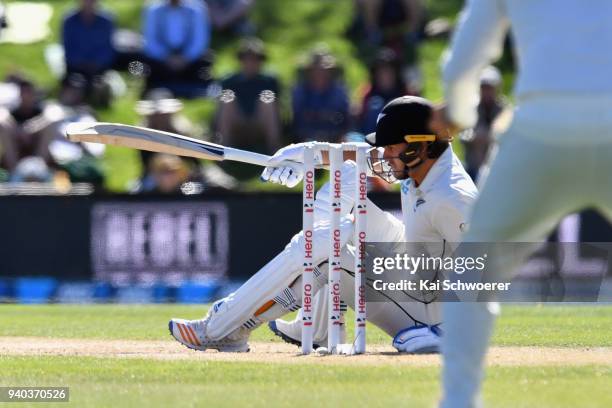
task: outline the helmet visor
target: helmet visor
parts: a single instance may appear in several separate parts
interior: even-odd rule
[[[405,174],[404,171],[395,171],[389,160],[392,159],[399,159],[398,157],[388,158],[383,157],[384,149],[382,148],[374,148],[369,150],[368,160],[368,165],[372,173],[389,183],[394,184],[399,180],[405,178]]]

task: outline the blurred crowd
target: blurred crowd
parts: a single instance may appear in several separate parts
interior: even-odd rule
[[[312,140],[334,142],[362,140],[364,135],[374,130],[378,113],[388,101],[402,95],[420,95],[423,91],[419,62],[419,46],[427,37],[448,34],[444,24],[430,24],[422,0],[354,0],[354,17],[347,34],[357,45],[359,59],[368,67],[368,80],[357,89],[347,89],[342,61],[324,45],[315,46],[296,70],[295,83],[285,85],[265,67],[269,57],[265,43],[257,37],[257,27],[250,15],[256,0],[161,0],[145,2],[140,33],[130,33],[117,27],[114,17],[103,9],[103,0],[77,0],[74,9],[64,16],[61,28],[61,74],[57,92],[46,94],[31,80],[18,73],[8,76],[0,86],[0,176],[0,182],[90,183],[102,191],[106,172],[101,164],[105,146],[87,143],[75,144],[62,137],[67,122],[99,120],[99,111],[114,103],[113,99],[121,96],[122,82],[137,77],[142,80],[141,100],[134,107],[141,119],[138,125],[205,139],[226,145],[270,154],[285,144]],[[236,189],[245,176],[231,168],[179,157],[141,152],[142,175],[129,186],[133,193],[163,193],[198,194],[211,189]],[[471,175],[476,178],[491,144],[491,124],[505,104],[500,92],[502,78],[497,68],[489,67],[482,76],[480,119],[475,129],[462,135],[466,164]],[[239,42],[235,56],[239,69],[220,78],[211,75],[215,61],[211,41],[215,35],[230,36]],[[183,113],[183,99],[213,98],[217,105],[206,135],[201,133],[200,126],[189,121]]]

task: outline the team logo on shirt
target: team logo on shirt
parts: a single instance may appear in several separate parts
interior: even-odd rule
[[[416,202],[414,208],[414,212],[416,212],[417,208],[421,205],[426,203],[426,201],[422,198],[418,198]]]

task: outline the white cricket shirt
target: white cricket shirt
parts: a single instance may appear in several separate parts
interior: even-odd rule
[[[401,182],[401,198],[403,221],[405,228],[405,238],[407,242],[440,242],[457,243],[461,241],[461,235],[466,229],[470,208],[477,195],[477,189],[469,176],[465,171],[460,161],[449,146],[432,167],[421,184],[417,188],[411,179],[407,179]]]

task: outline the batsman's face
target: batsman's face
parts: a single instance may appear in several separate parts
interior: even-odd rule
[[[398,180],[405,179],[407,176],[406,167],[403,161],[399,158],[401,153],[405,151],[407,144],[402,142],[401,144],[391,145],[381,148],[372,148],[369,152],[369,156],[368,160],[370,168],[373,173],[389,183],[394,183]]]
[[[401,143],[397,144],[385,146],[384,151],[383,158],[389,165],[397,176],[398,175],[403,174],[406,166],[406,164],[399,158],[402,153],[404,153],[407,147],[407,143]]]

